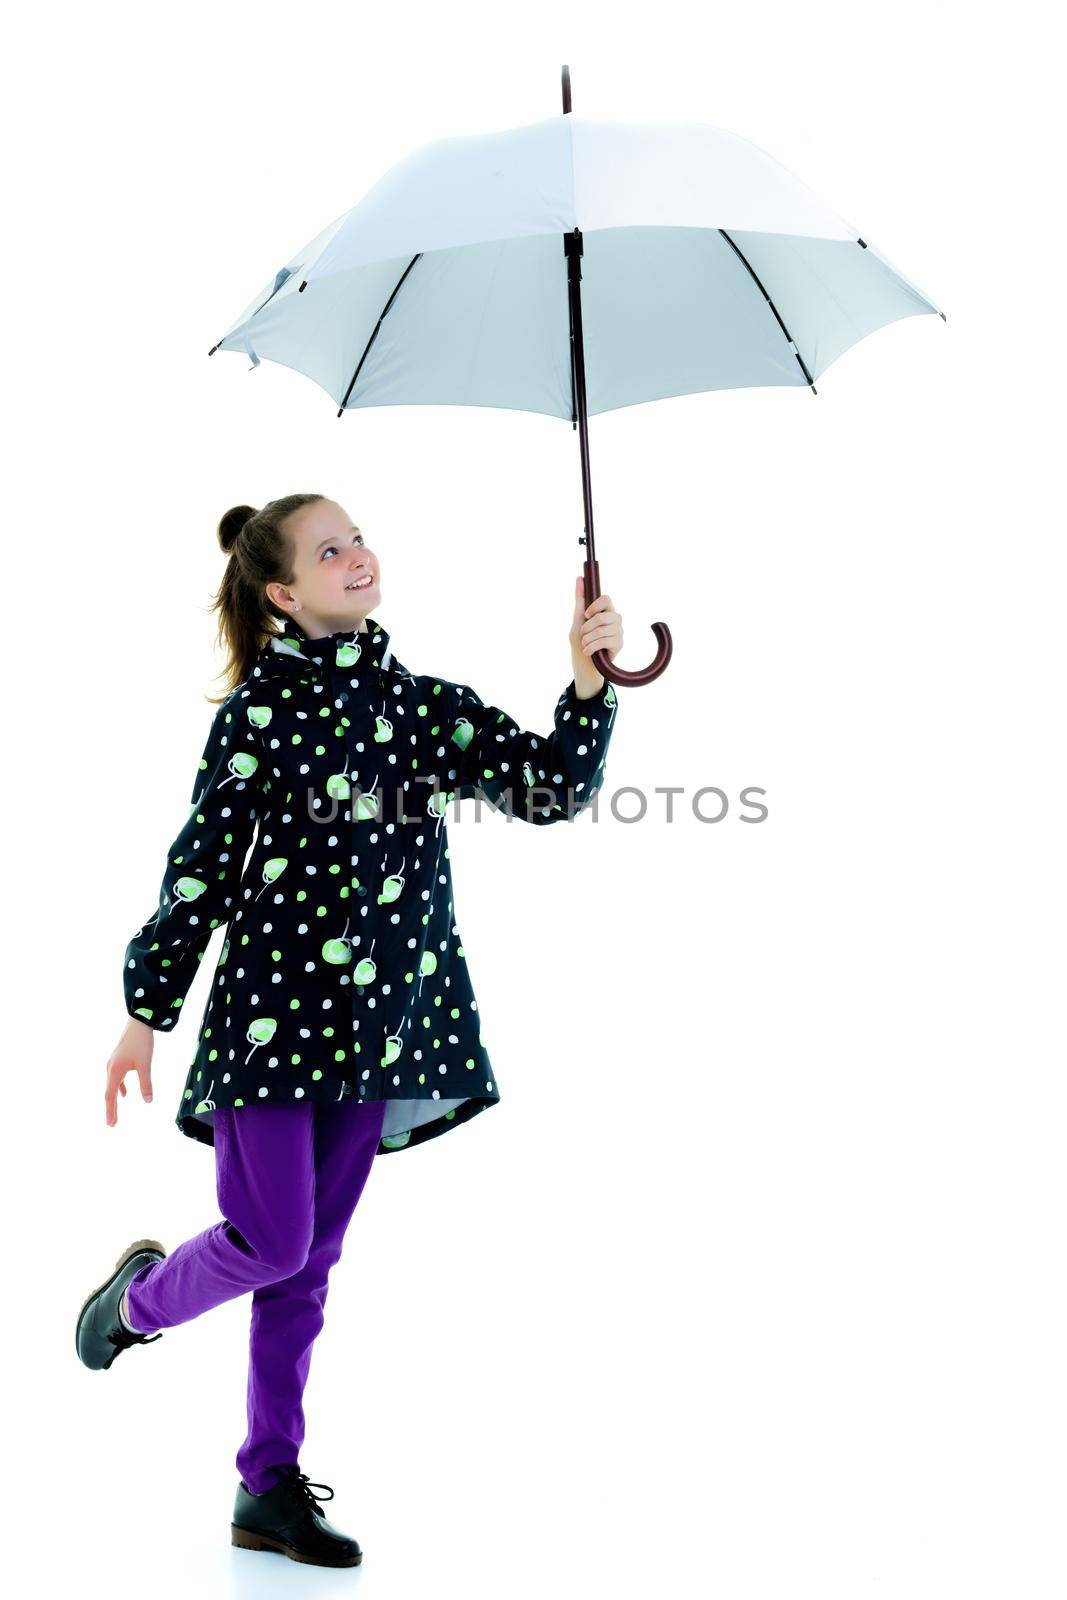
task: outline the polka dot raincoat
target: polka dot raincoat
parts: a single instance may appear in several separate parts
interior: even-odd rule
[[[618,701],[610,682],[589,700],[578,700],[572,679],[556,703],[552,736],[532,735],[465,685],[410,673],[393,655],[388,632],[378,622],[311,641],[290,618],[264,648],[250,675],[219,704],[200,760],[188,818],[169,851],[157,909],[128,944],[124,973],[126,1010],[158,1031],[171,1031],[215,927],[227,927],[176,1119],[183,1134],[212,1145],[214,1108],[352,1097],[388,1101],[379,1152],[401,1149],[446,1131],[499,1100],[454,908],[446,827],[448,805],[472,793],[535,825],[575,819],[598,791]]]

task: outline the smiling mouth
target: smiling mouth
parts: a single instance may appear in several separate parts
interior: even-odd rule
[[[373,583],[373,575],[368,575],[362,579],[346,585],[346,590],[353,591],[362,590],[370,587]]]

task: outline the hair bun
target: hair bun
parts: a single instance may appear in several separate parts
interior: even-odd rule
[[[238,536],[247,522],[256,514],[256,508],[246,505],[230,508],[219,521],[217,533],[221,548],[228,553],[232,550]]]

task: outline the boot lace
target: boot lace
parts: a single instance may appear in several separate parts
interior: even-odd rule
[[[292,1463],[284,1466],[276,1466],[268,1469],[278,1474],[280,1480],[285,1481],[292,1495],[298,1500],[309,1506],[314,1514],[321,1515],[318,1502],[322,1500],[330,1500],[334,1498],[332,1487],[323,1483],[314,1483]],[[326,1490],[325,1495],[317,1495],[313,1492],[316,1488]]]

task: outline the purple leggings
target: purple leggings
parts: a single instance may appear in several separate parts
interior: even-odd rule
[[[215,1109],[214,1116],[216,1189],[223,1220],[178,1246],[161,1262],[144,1267],[130,1282],[127,1299],[131,1326],[146,1334],[190,1320],[212,1306],[252,1290],[250,1353],[247,1399],[248,1433],[235,1461],[247,1489],[257,1494],[279,1482],[272,1465],[297,1464],[304,1437],[303,1397],[313,1343],[323,1324],[329,1270],[340,1257],[344,1234],[367,1179],[381,1135],[386,1102],[346,1101]]]

